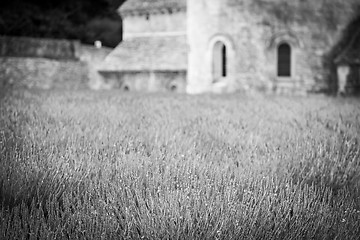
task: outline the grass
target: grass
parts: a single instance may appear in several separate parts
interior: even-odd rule
[[[359,99],[339,99],[314,96],[299,98],[230,95],[226,96],[148,95],[125,94],[118,92],[43,92],[15,91],[1,98],[0,109],[0,239],[357,239],[360,234],[360,108]]]

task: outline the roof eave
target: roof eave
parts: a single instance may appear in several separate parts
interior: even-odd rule
[[[178,12],[185,12],[187,11],[187,7],[185,6],[183,7],[163,7],[159,8],[139,9],[123,9],[119,8],[117,12],[123,17],[132,16],[139,16],[149,14],[170,14]]]
[[[186,68],[172,69],[165,68],[161,69],[162,68],[156,69],[119,69],[100,69],[102,68],[96,70],[101,73],[137,73],[142,72],[140,73],[157,72],[175,72],[173,73],[180,72],[187,72],[187,70]]]

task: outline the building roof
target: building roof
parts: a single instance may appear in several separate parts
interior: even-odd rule
[[[335,62],[335,63],[340,64],[344,63],[347,64],[360,64],[360,28],[354,35],[351,39],[349,43],[345,49],[336,57]]]
[[[125,40],[116,47],[113,52],[108,55],[98,69],[101,72],[134,72],[149,71],[186,71],[187,67],[187,46],[186,35],[182,36],[151,37],[144,37],[130,38]]]
[[[125,3],[120,6],[119,11],[121,14],[125,14],[131,12],[150,12],[155,10],[164,9],[185,9],[187,4],[186,5],[187,0],[127,0]]]

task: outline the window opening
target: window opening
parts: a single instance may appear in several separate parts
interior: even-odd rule
[[[214,80],[216,81],[220,79],[221,78],[227,77],[228,72],[227,71],[227,60],[228,62],[227,55],[227,50],[226,46],[223,42],[219,41],[216,43],[215,43],[213,51],[213,72]]]
[[[222,77],[226,77],[227,75],[227,52],[226,47],[227,46],[223,45],[222,50]]]
[[[278,48],[278,61],[277,65],[278,71],[278,76],[281,77],[290,77],[291,75],[291,49],[290,45],[286,43],[282,43]]]

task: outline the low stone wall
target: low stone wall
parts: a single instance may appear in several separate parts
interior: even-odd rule
[[[144,72],[104,72],[100,74],[103,76],[104,82],[104,88],[111,89],[121,89],[125,91],[162,92],[173,92],[184,93],[186,90],[186,71],[173,72],[175,71],[156,71],[154,72],[148,71]]]
[[[86,88],[95,89],[101,89],[103,85],[103,80],[97,71],[97,67],[112,50],[107,48],[96,48],[90,45],[82,45],[77,41],[42,39],[11,37],[0,37],[0,87],[9,86],[42,89],[82,89]]]
[[[54,59],[76,59],[78,58],[77,54],[80,43],[79,41],[62,40],[52,39],[43,39],[37,38],[0,36],[0,56],[13,57],[34,57]]]
[[[81,89],[88,88],[88,68],[86,63],[78,61],[68,60],[62,60],[62,61],[43,58],[2,57],[4,58],[0,58],[0,87],[9,86],[40,89]]]

